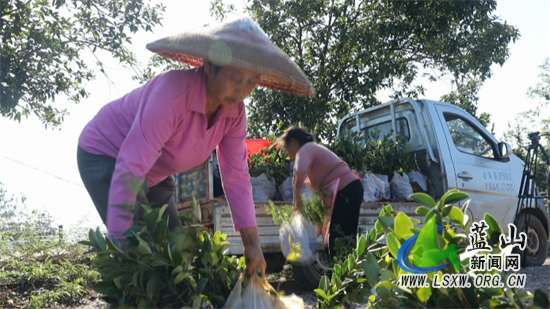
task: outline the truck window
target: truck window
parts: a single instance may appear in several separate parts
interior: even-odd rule
[[[492,143],[488,140],[474,127],[465,120],[454,114],[444,113],[444,116],[449,130],[454,144],[459,151],[474,155],[490,158],[494,158]]]
[[[381,139],[388,134],[392,133],[392,125],[390,120],[385,122],[379,123],[373,126],[366,127],[362,131],[365,135],[370,137],[372,132],[377,128],[380,132],[380,139]],[[407,118],[396,118],[396,130],[398,135],[403,135],[408,142],[410,138],[410,133]]]
[[[341,131],[340,134],[342,135],[352,131],[351,130],[356,126],[356,118],[354,117],[350,117],[352,118],[349,118],[342,123],[340,130]]]

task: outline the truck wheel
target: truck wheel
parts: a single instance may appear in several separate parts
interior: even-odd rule
[[[317,289],[322,276],[326,274],[329,270],[328,263],[328,259],[326,254],[323,249],[323,251],[318,251],[313,260],[311,264],[305,265],[293,265],[293,272],[296,280],[300,282],[306,288],[310,290]]]
[[[529,226],[527,233],[527,244],[524,251],[525,266],[541,266],[544,262],[548,254],[548,240],[546,232],[540,220],[535,216],[531,214]],[[516,233],[525,232],[525,228],[524,227],[526,214],[520,214]],[[517,249],[518,247],[513,248]]]

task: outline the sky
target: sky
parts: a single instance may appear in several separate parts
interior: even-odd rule
[[[77,226],[97,227],[101,225],[101,220],[82,183],[76,163],[77,141],[81,131],[88,121],[107,103],[122,96],[140,85],[131,79],[134,73],[111,60],[108,54],[100,54],[99,58],[106,63],[109,80],[97,71],[96,79],[86,85],[91,95],[77,105],[61,97],[56,100],[55,106],[68,109],[70,115],[66,117],[61,130],[46,129],[35,116],[17,123],[5,118],[0,118],[0,180],[10,195],[25,194],[28,208],[46,209],[60,223],[66,227]],[[518,27],[521,34],[520,39],[510,46],[511,56],[503,66],[494,65],[492,69],[493,75],[480,89],[478,111],[490,113],[495,126],[496,137],[501,140],[509,122],[513,121],[516,114],[536,107],[539,101],[527,98],[526,91],[539,81],[540,67],[546,57],[550,57],[550,0],[538,1],[498,1],[496,15],[509,24]],[[209,12],[210,0],[193,1],[173,0],[161,2],[167,7],[162,26],[154,28],[154,33],[137,33],[133,38],[133,48],[144,69],[151,54],[145,47],[148,42],[189,29],[199,28],[208,23],[215,23]],[[426,84],[427,91],[424,98],[437,100],[442,95],[450,91],[448,80]],[[377,97],[383,102],[390,100],[381,94]],[[233,1],[237,6],[243,1]]]

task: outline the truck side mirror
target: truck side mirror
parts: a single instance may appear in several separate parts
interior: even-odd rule
[[[509,157],[513,152],[511,146],[507,143],[505,142],[501,142],[498,144],[499,158],[502,159]]]

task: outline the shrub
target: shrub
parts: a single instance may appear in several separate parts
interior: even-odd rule
[[[399,276],[405,273],[398,265],[396,258],[399,248],[405,240],[421,230],[415,227],[420,222],[402,213],[396,213],[389,204],[383,208],[373,230],[359,236],[355,249],[343,262],[335,264],[331,269],[332,279],[325,276],[320,281],[319,288],[315,290],[318,296],[318,308],[347,308],[354,307],[354,303],[364,303],[367,298],[366,308],[466,308],[523,307],[522,300],[534,297],[534,304],[543,307],[548,303],[548,296],[538,289],[534,294],[528,292],[518,293],[515,288],[476,288],[473,284],[468,288],[444,288],[440,289],[431,287],[409,288],[398,286]],[[458,230],[468,230],[470,223],[464,226],[464,209],[450,205],[469,196],[455,189],[446,193],[437,204],[427,194],[417,193],[410,197],[426,205],[418,207],[417,213],[425,216],[425,222],[434,216],[440,226],[446,218],[457,226],[437,236],[443,250],[454,243],[460,248],[467,243],[465,234],[459,234]],[[495,254],[501,253],[496,235],[500,235],[502,230],[492,216],[486,214],[484,219],[488,224],[487,239]],[[461,268],[471,276],[469,265],[469,257],[461,261]],[[441,279],[443,274],[455,272],[453,268],[448,267],[436,272]],[[498,274],[496,270],[490,271],[476,271],[477,274]],[[428,282],[432,282],[434,273],[429,273]],[[387,245],[380,242],[385,237]]]
[[[92,247],[91,251],[97,253],[93,265],[102,276],[102,280],[93,286],[94,290],[105,295],[106,300],[119,307],[147,308],[188,307],[196,308],[211,304],[215,307],[221,307],[225,302],[238,278],[245,266],[244,260],[223,255],[227,244],[225,240],[226,236],[218,232],[213,233],[199,225],[193,224],[194,220],[190,216],[182,217],[183,226],[171,232],[168,227],[168,217],[162,216],[166,207],[153,209],[143,204],[145,222],[138,222],[124,233],[126,239],[123,246],[117,239],[103,237],[99,231],[89,230],[89,241],[80,242]]]
[[[368,171],[377,174],[388,175],[390,181],[394,172],[408,172],[415,167],[414,159],[410,153],[404,136],[399,133],[393,141],[391,132],[381,138],[379,130],[373,130],[370,136],[364,136],[363,134],[355,132],[350,132],[345,135],[340,137],[331,145],[328,148],[344,160],[350,168],[362,173]]]
[[[90,287],[99,280],[100,275],[89,267],[90,260],[84,253],[81,246],[68,243],[57,237],[53,238],[42,237],[40,230],[35,229],[34,224],[30,224],[17,231],[17,242],[13,242],[13,234],[9,231],[0,232],[0,250],[1,254],[0,261],[0,279],[1,293],[8,289],[14,295],[13,299],[0,297],[0,307],[7,307],[12,305],[28,308],[44,308],[58,306],[75,306],[80,304],[81,300],[90,294]]]
[[[248,164],[249,168],[249,173],[251,177],[257,177],[264,173],[270,181],[275,181],[277,189],[283,182],[286,179],[290,176],[290,159],[285,151],[281,148],[271,146],[261,149],[259,153],[253,154],[250,155],[250,160]]]
[[[369,170],[369,163],[366,159],[368,155],[368,150],[366,138],[361,133],[355,132],[346,132],[346,134],[337,138],[332,144],[327,147],[338,156],[347,163],[350,168],[359,172],[360,173]]]
[[[319,195],[315,193],[310,194],[310,199],[305,199],[302,195],[302,214],[304,218],[310,222],[315,223],[324,223],[326,218],[328,214],[328,208],[325,207]],[[294,205],[285,205],[277,206],[271,201],[269,201],[269,205],[266,205],[266,213],[271,214],[275,224],[280,225],[284,222],[290,224],[292,220],[292,214],[295,210]]]

